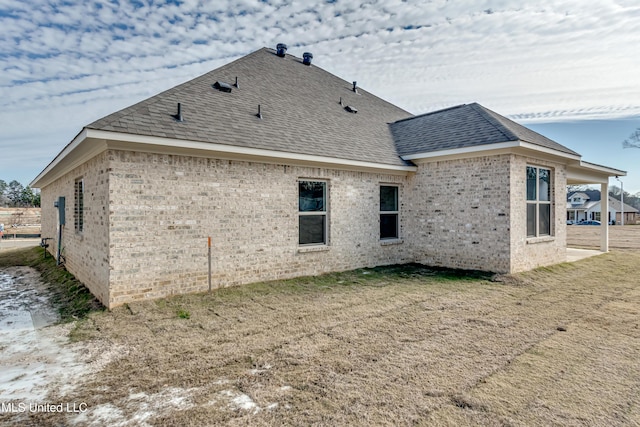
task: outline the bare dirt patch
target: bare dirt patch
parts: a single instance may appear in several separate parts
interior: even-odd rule
[[[108,363],[67,394],[67,398],[86,402],[89,410],[82,414],[35,413],[29,420],[40,425],[445,425],[636,425],[640,423],[640,370],[636,369],[640,346],[640,282],[636,279],[640,253],[617,252],[512,276],[511,280],[494,281],[486,275],[468,276],[416,266],[381,268],[225,289],[209,294],[191,295],[124,306],[109,312],[94,313],[79,325],[73,336],[85,343],[108,342],[122,351],[118,360]],[[47,399],[60,399],[54,389]]]

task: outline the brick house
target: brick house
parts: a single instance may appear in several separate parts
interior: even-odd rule
[[[388,264],[418,262],[436,266],[504,272],[515,272],[566,261],[566,183],[600,183],[605,192],[610,175],[625,175],[622,171],[583,162],[579,154],[476,103],[415,116],[340,78],[285,52],[263,48],[224,66],[87,125],[30,184],[42,191],[42,237],[52,237],[51,252],[61,251],[66,267],[109,308],[131,301],[208,289],[207,237],[213,237],[212,283],[217,287]],[[603,231],[603,250],[606,250],[606,227]]]

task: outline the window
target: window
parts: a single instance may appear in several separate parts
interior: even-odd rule
[[[327,244],[327,183],[319,181],[299,181],[299,245],[322,244]]]
[[[82,232],[84,227],[84,183],[83,179],[75,179],[74,204],[74,224],[76,232]]]
[[[398,186],[380,185],[380,239],[395,239],[399,238],[399,223],[398,218],[399,214],[398,207]]]
[[[542,168],[527,166],[527,180],[526,187],[527,209],[527,237],[550,236],[551,234],[551,170]]]

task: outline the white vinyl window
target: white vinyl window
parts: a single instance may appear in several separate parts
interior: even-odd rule
[[[551,226],[552,220],[552,175],[550,169],[542,168],[531,166],[527,166],[526,171],[527,176],[526,183],[527,217],[526,215],[527,231],[527,237],[551,236],[552,232]]]

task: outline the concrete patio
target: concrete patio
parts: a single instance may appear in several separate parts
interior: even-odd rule
[[[598,250],[571,248],[568,247],[566,250],[567,256],[567,262],[574,262],[583,259],[598,255],[605,253]]]

